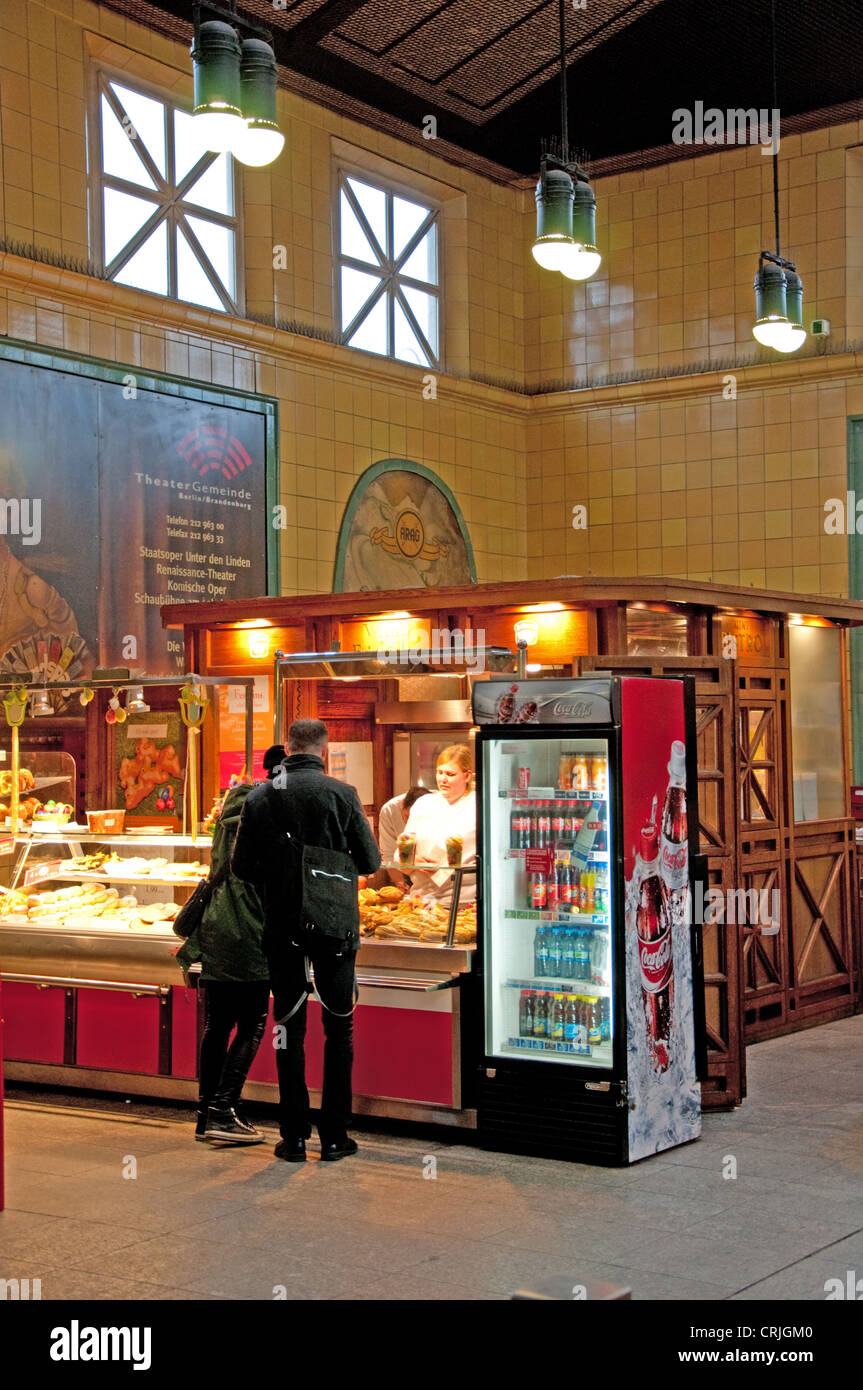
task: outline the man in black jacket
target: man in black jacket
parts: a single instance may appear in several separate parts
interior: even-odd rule
[[[352,1111],[351,1084],[356,945],[339,952],[328,942],[310,949],[301,932],[300,908],[302,895],[299,855],[290,850],[285,831],[297,844],[339,850],[351,856],[359,873],[373,873],[380,865],[380,854],[354,788],[326,775],[327,729],[321,721],[304,719],[292,724],[288,737],[289,755],[276,771],[272,783],[256,784],[245,800],[232,861],[234,875],[255,885],[264,904],[263,948],[269,963],[276,1025],[282,1030],[276,1052],[280,1097],[280,1141],[274,1154],[288,1161],[305,1161],[305,1141],[310,1135],[308,1091],[306,1087],[304,1046],[308,994],[313,990],[308,975],[309,960],[314,971],[314,987],[320,999],[325,1037],[323,1093],[318,1127],[323,1160],[334,1161],[356,1152],[357,1144],[346,1135]]]

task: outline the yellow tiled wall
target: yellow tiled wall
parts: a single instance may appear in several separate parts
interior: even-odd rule
[[[480,581],[574,572],[671,574],[829,593],[847,591],[846,539],[823,534],[823,501],[845,492],[845,415],[863,412],[859,363],[852,353],[734,369],[737,399],[723,397],[723,371],[663,378],[665,371],[752,353],[753,278],[761,245],[771,245],[771,163],[757,147],[731,149],[661,167],[596,180],[601,271],[583,287],[538,270],[529,253],[534,227],[533,188],[499,185],[439,158],[431,141],[413,147],[280,89],[279,111],[286,151],[271,168],[242,174],[246,309],[333,334],[332,179],[339,161],[381,173],[440,199],[443,225],[444,337],[436,400],[424,400],[422,370],[0,253],[0,331],[24,340],[276,397],[280,406],[281,496],[291,520],[281,539],[284,592],[330,589],[338,528],[349,491],[366,467],[384,457],[407,457],[432,469],[453,489],[470,529]],[[90,255],[86,145],[88,84],[98,63],[189,99],[192,81],[187,49],[86,0],[4,0],[0,7],[0,236],[82,261]],[[780,153],[784,250],[799,259],[807,315],[830,318],[834,341],[863,335],[863,129],[853,123],[783,139]],[[592,380],[590,389],[544,395],[558,382]],[[598,383],[612,373],[656,376],[615,386]],[[587,530],[572,529],[572,507],[587,504]],[[277,246],[287,249],[287,267],[273,268]]]
[[[597,244],[604,260],[595,277],[581,285],[537,269],[529,270],[525,299],[527,319],[526,379],[529,386],[562,381],[594,381],[606,373],[653,373],[753,352],[754,282],[760,249],[774,250],[772,163],[757,146],[743,146],[640,171],[594,180],[597,203]],[[804,283],[804,318],[825,317],[838,340],[863,336],[860,300],[846,316],[846,267],[863,267],[863,163],[853,148],[863,137],[863,122],[855,122],[782,138],[779,150],[780,222],[783,255],[796,262]],[[860,270],[850,278],[847,293],[860,293]]]
[[[528,429],[528,577],[562,574],[672,575],[806,593],[847,594],[847,535],[825,534],[825,501],[846,498],[846,416],[863,413],[863,355],[847,355],[641,384],[637,397],[630,386],[579,393],[578,409],[569,394],[549,398]],[[573,528],[573,506],[587,507],[587,529]]]

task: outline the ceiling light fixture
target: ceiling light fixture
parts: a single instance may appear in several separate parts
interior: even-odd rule
[[[215,152],[229,152],[246,165],[260,167],[271,163],[283,149],[285,139],[276,122],[277,67],[270,31],[250,20],[237,16],[235,0],[231,0],[230,10],[211,2],[193,6],[194,39],[191,51],[194,71],[194,119],[205,148]],[[252,37],[239,38],[238,28],[248,32]],[[202,19],[204,13],[218,17]]]
[[[805,341],[807,335],[802,323],[803,286],[794,263],[781,256],[778,172],[778,131],[775,127],[778,109],[777,100],[775,0],[771,0],[771,34],[774,129],[773,134],[773,193],[775,240],[776,248],[775,254],[765,250],[760,253],[758,270],[754,282],[756,301],[756,320],[752,330],[754,338],[763,345],[786,354],[796,351]]]
[[[149,713],[151,708],[146,702],[144,698],[142,686],[132,686],[127,689],[126,702],[126,708],[127,714],[134,715]]]
[[[545,269],[557,271],[572,280],[585,280],[594,275],[602,261],[595,243],[596,200],[585,170],[576,162],[570,160],[568,134],[566,49],[566,1],[559,0],[560,65],[561,69],[561,138],[559,155],[554,148],[545,150],[541,157],[540,176],[536,191],[537,217],[537,236],[532,248],[534,259]]]

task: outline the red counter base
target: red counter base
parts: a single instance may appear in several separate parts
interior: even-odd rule
[[[453,1077],[453,1015],[448,1013],[359,1005],[354,1014],[354,1054],[353,1089],[357,1095],[389,1097],[451,1107],[455,1103]],[[306,1080],[310,1089],[318,1090],[322,1087],[324,1037],[320,1004],[310,999],[307,1010],[306,1055]],[[261,1047],[249,1074],[250,1082],[277,1083],[276,1058],[277,1036],[271,1002],[268,1024]]]
[[[158,994],[96,988],[43,987],[15,982],[4,986],[5,1052],[9,1079],[177,1098],[195,1097],[202,999],[198,991],[175,986]],[[461,1083],[459,991],[420,992],[363,990],[355,1012],[353,1085],[355,1112],[473,1126],[475,1115],[461,1111]],[[268,1027],[247,1081],[247,1098],[274,1102],[278,1099],[274,1024],[271,1003]],[[306,1046],[307,1080],[314,1107],[319,1104],[323,1073],[324,1036],[320,1004],[308,1001]]]

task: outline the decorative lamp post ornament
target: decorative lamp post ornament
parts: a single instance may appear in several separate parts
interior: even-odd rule
[[[198,821],[198,784],[197,761],[197,739],[204,720],[209,702],[202,689],[188,682],[180,691],[179,700],[181,717],[189,732],[186,774],[189,796],[189,807],[191,826],[191,835],[193,843],[197,841]]]
[[[106,723],[111,724],[117,723],[121,724],[124,723],[127,717],[126,711],[121,704],[118,690],[114,687],[105,717]]]
[[[17,835],[19,827],[19,777],[20,773],[19,750],[19,728],[25,717],[28,698],[28,691],[22,687],[10,689],[3,697],[4,712],[7,724],[11,727],[11,778],[12,782],[10,808],[11,830],[13,836]]]

